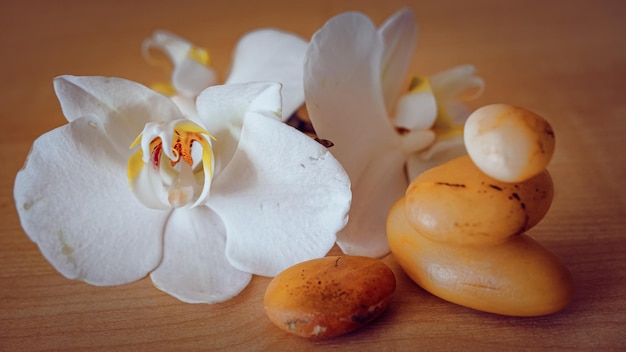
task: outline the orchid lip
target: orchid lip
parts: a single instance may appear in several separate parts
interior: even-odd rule
[[[139,147],[129,159],[128,164],[128,177],[130,187],[137,199],[147,207],[162,209],[189,206],[193,207],[201,204],[208,195],[214,169],[214,160],[211,140],[215,138],[200,126],[188,120],[176,120],[169,122],[151,122],[145,125],[143,132],[136,139],[131,148]]]

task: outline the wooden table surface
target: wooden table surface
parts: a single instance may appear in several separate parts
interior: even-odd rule
[[[369,1],[209,1],[3,1],[0,7],[0,114],[1,118],[0,159],[0,351],[61,350],[278,350],[337,349],[352,351],[459,350],[626,350],[626,193],[623,189],[626,176],[626,2],[620,0],[526,1],[473,0]],[[540,112],[552,122],[557,138],[557,150],[549,167],[555,182],[555,201],[547,216],[530,234],[561,257],[573,274],[577,290],[571,306],[556,315],[534,318],[513,318],[481,313],[445,302],[421,290],[405,276],[390,256],[383,260],[396,272],[398,287],[389,310],[375,322],[354,333],[315,343],[284,333],[271,324],[263,312],[262,297],[269,278],[255,277],[243,294],[221,305],[187,305],[155,289],[149,279],[118,287],[96,287],[63,278],[48,263],[20,227],[13,200],[13,180],[35,138],[65,122],[52,88],[52,77],[62,74],[119,76],[147,84],[167,79],[167,73],[145,63],[140,53],[140,43],[156,29],[168,29],[210,49],[219,75],[224,79],[236,40],[249,30],[272,25],[308,38],[331,17],[347,10],[361,10],[378,24],[404,5],[413,8],[420,24],[420,39],[411,67],[414,73],[431,74],[459,64],[472,63],[487,82],[485,93],[472,107],[499,102],[515,104]]]

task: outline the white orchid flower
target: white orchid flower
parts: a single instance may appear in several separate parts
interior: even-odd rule
[[[170,99],[137,83],[117,78],[61,76],[54,80],[55,90],[68,123],[41,136],[35,141],[24,168],[17,174],[14,191],[16,206],[24,230],[54,267],[66,277],[97,285],[118,285],[135,281],[149,274],[157,287],[185,302],[220,302],[235,296],[247,286],[252,274],[271,276],[298,262],[324,256],[334,245],[336,234],[345,224],[351,198],[348,176],[326,148],[279,120],[281,97],[279,83],[255,83],[214,86],[203,91],[197,99],[198,122],[187,120]]]
[[[260,29],[248,33],[241,38],[235,48],[233,62],[225,84],[242,83],[257,81],[272,81],[281,83],[284,87],[282,95],[283,100],[281,118],[285,122],[304,102],[303,77],[303,63],[307,42],[294,34],[274,29]],[[208,50],[194,45],[185,39],[167,31],[159,30],[154,32],[152,37],[144,40],[141,51],[149,62],[158,62],[151,54],[152,50],[159,50],[165,53],[173,65],[170,85],[159,85],[154,88],[171,97],[185,115],[194,120],[197,116],[194,100],[203,89],[219,83],[215,73],[210,64],[210,56]]]
[[[389,252],[385,231],[387,213],[393,203],[403,195],[410,180],[425,169],[448,160],[459,152],[464,153],[461,126],[455,127],[453,122],[462,125],[465,114],[454,99],[469,89],[482,90],[483,80],[475,76],[473,66],[462,66],[427,78],[415,78],[406,94],[401,95],[417,37],[416,20],[410,10],[402,10],[391,17],[378,30],[366,15],[355,12],[343,13],[329,20],[313,37],[308,47],[305,60],[304,83],[307,110],[315,131],[320,138],[330,140],[334,145],[330,150],[342,164],[349,175],[353,186],[353,199],[348,226],[338,234],[338,245],[347,254],[381,257]]]

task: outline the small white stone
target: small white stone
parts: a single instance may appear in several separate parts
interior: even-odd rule
[[[553,154],[555,145],[554,133],[549,123],[543,117],[525,109],[505,104],[494,104],[485,106],[472,113],[465,123],[464,134],[464,142],[469,155],[478,168],[492,178],[505,182],[521,182],[536,175],[545,169]]]

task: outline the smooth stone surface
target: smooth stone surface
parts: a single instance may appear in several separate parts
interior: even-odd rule
[[[357,329],[372,321],[385,310],[396,286],[395,276],[389,267],[377,259],[355,256],[332,256],[300,263],[285,270],[274,278],[267,287],[264,299],[265,311],[271,321],[282,330],[302,337],[319,338],[337,336]]]
[[[483,172],[496,179],[506,182],[520,182],[526,180],[543,171],[546,167],[553,155],[555,146],[555,136],[551,126],[545,119],[532,111],[506,104],[492,104],[478,109],[471,114],[466,121],[464,129],[464,139],[467,152],[476,164]]]
[[[396,203],[388,215],[387,231],[390,247],[395,259],[411,279],[425,290],[447,301],[478,310],[497,314],[515,316],[539,316],[554,313],[564,308],[573,299],[573,280],[569,271],[557,256],[526,235],[522,234],[500,244],[489,246],[458,246],[430,240],[418,232],[409,222],[405,214],[405,197]]]
[[[441,241],[449,244],[470,245],[480,245],[500,243],[510,237],[525,232],[537,224],[547,213],[553,198],[553,184],[549,173],[545,170],[528,180],[518,183],[505,183],[492,178],[481,172],[467,155],[455,159],[426,171],[411,182],[406,192],[406,213],[409,223],[424,236],[436,241]]]

